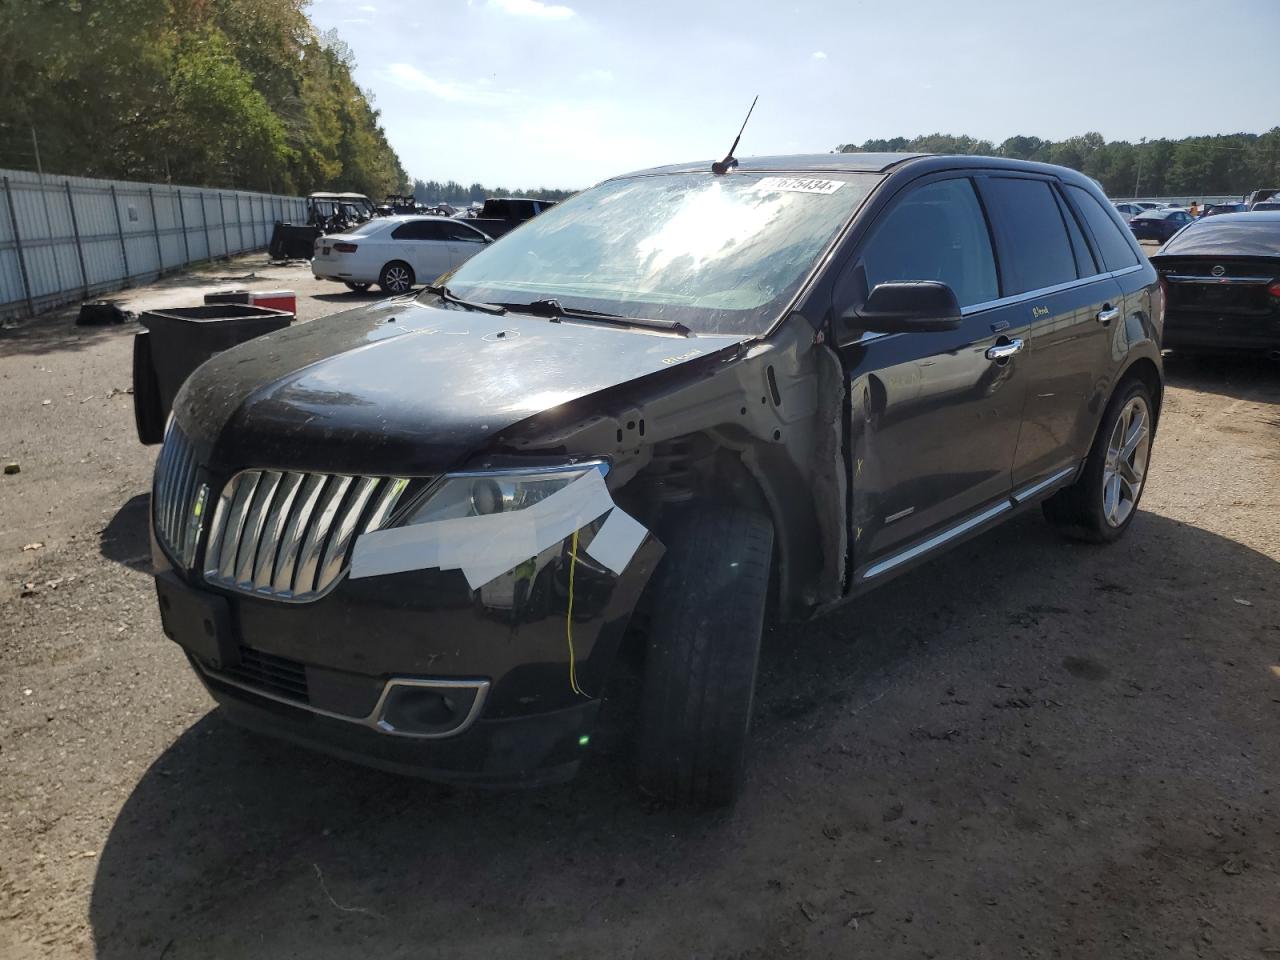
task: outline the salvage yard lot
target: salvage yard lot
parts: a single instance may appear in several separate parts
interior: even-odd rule
[[[539,791],[477,794],[368,771],[238,731],[223,720],[159,625],[148,568],[147,497],[156,450],[137,444],[128,394],[132,327],[77,329],[66,312],[0,335],[0,460],[22,468],[0,480],[0,850],[0,957],[590,957],[1266,957],[1280,948],[1280,363],[1167,358],[1167,392],[1141,515],[1123,542],[1104,548],[1061,543],[1035,513],[998,528],[814,624],[774,628],[766,636],[746,789],[735,809],[717,814],[674,814],[636,798],[624,739],[607,736],[577,782]],[[128,308],[194,303],[222,277],[257,273],[251,287],[296,289],[304,321],[373,299],[314,281],[304,266],[268,267],[259,256],[128,293]]]

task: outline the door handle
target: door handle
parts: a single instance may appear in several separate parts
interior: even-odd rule
[[[1007,343],[994,345],[988,349],[985,354],[988,359],[999,362],[1007,360],[1023,350],[1024,346],[1024,341],[1020,338],[1010,339]]]
[[[1119,308],[1106,305],[1096,316],[1096,320],[1104,325],[1107,325],[1114,320],[1118,319],[1121,312]]]

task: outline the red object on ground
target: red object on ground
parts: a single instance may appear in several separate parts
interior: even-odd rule
[[[297,309],[295,292],[290,290],[280,290],[278,291],[251,291],[249,301],[250,305],[280,310],[296,315]]]
[[[232,290],[206,294],[203,299],[206,305],[231,303],[262,307],[284,311],[297,316],[296,295],[294,291],[288,290],[264,291]]]

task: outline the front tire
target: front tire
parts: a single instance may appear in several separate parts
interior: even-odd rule
[[[396,295],[407,293],[414,285],[416,281],[413,270],[410,265],[402,261],[392,261],[384,266],[380,274],[378,284],[385,293]]]
[[[654,580],[653,607],[645,664],[637,770],[640,788],[673,805],[706,807],[732,803],[738,791],[751,715],[772,555],[773,528],[767,517],[742,508],[694,504],[682,510],[663,539],[668,549]]]
[[[1119,539],[1134,519],[1145,484],[1154,427],[1153,404],[1149,390],[1143,382],[1135,380],[1122,385],[1112,399],[1103,418],[1084,468],[1076,482],[1044,502],[1043,509],[1046,518],[1068,537],[1096,543],[1109,543]]]

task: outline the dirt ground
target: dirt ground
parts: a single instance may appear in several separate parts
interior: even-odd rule
[[[129,395],[131,327],[77,329],[67,312],[0,333],[0,460],[22,466],[0,485],[0,958],[122,958],[556,957],[837,958],[1264,957],[1280,953],[1280,364],[1167,358],[1168,389],[1142,512],[1124,542],[1104,549],[1061,543],[1035,514],[1014,520],[817,623],[769,632],[744,797],[731,812],[677,815],[642,801],[631,787],[625,746],[596,755],[575,783],[538,791],[490,793],[451,789],[364,770],[238,731],[223,720],[159,625],[147,563],[146,502],[156,449],[137,444]],[[121,295],[130,307],[194,302],[221,277],[257,273],[256,285],[298,289],[304,320],[368,300],[313,281],[305,267],[269,267],[258,257]]]

